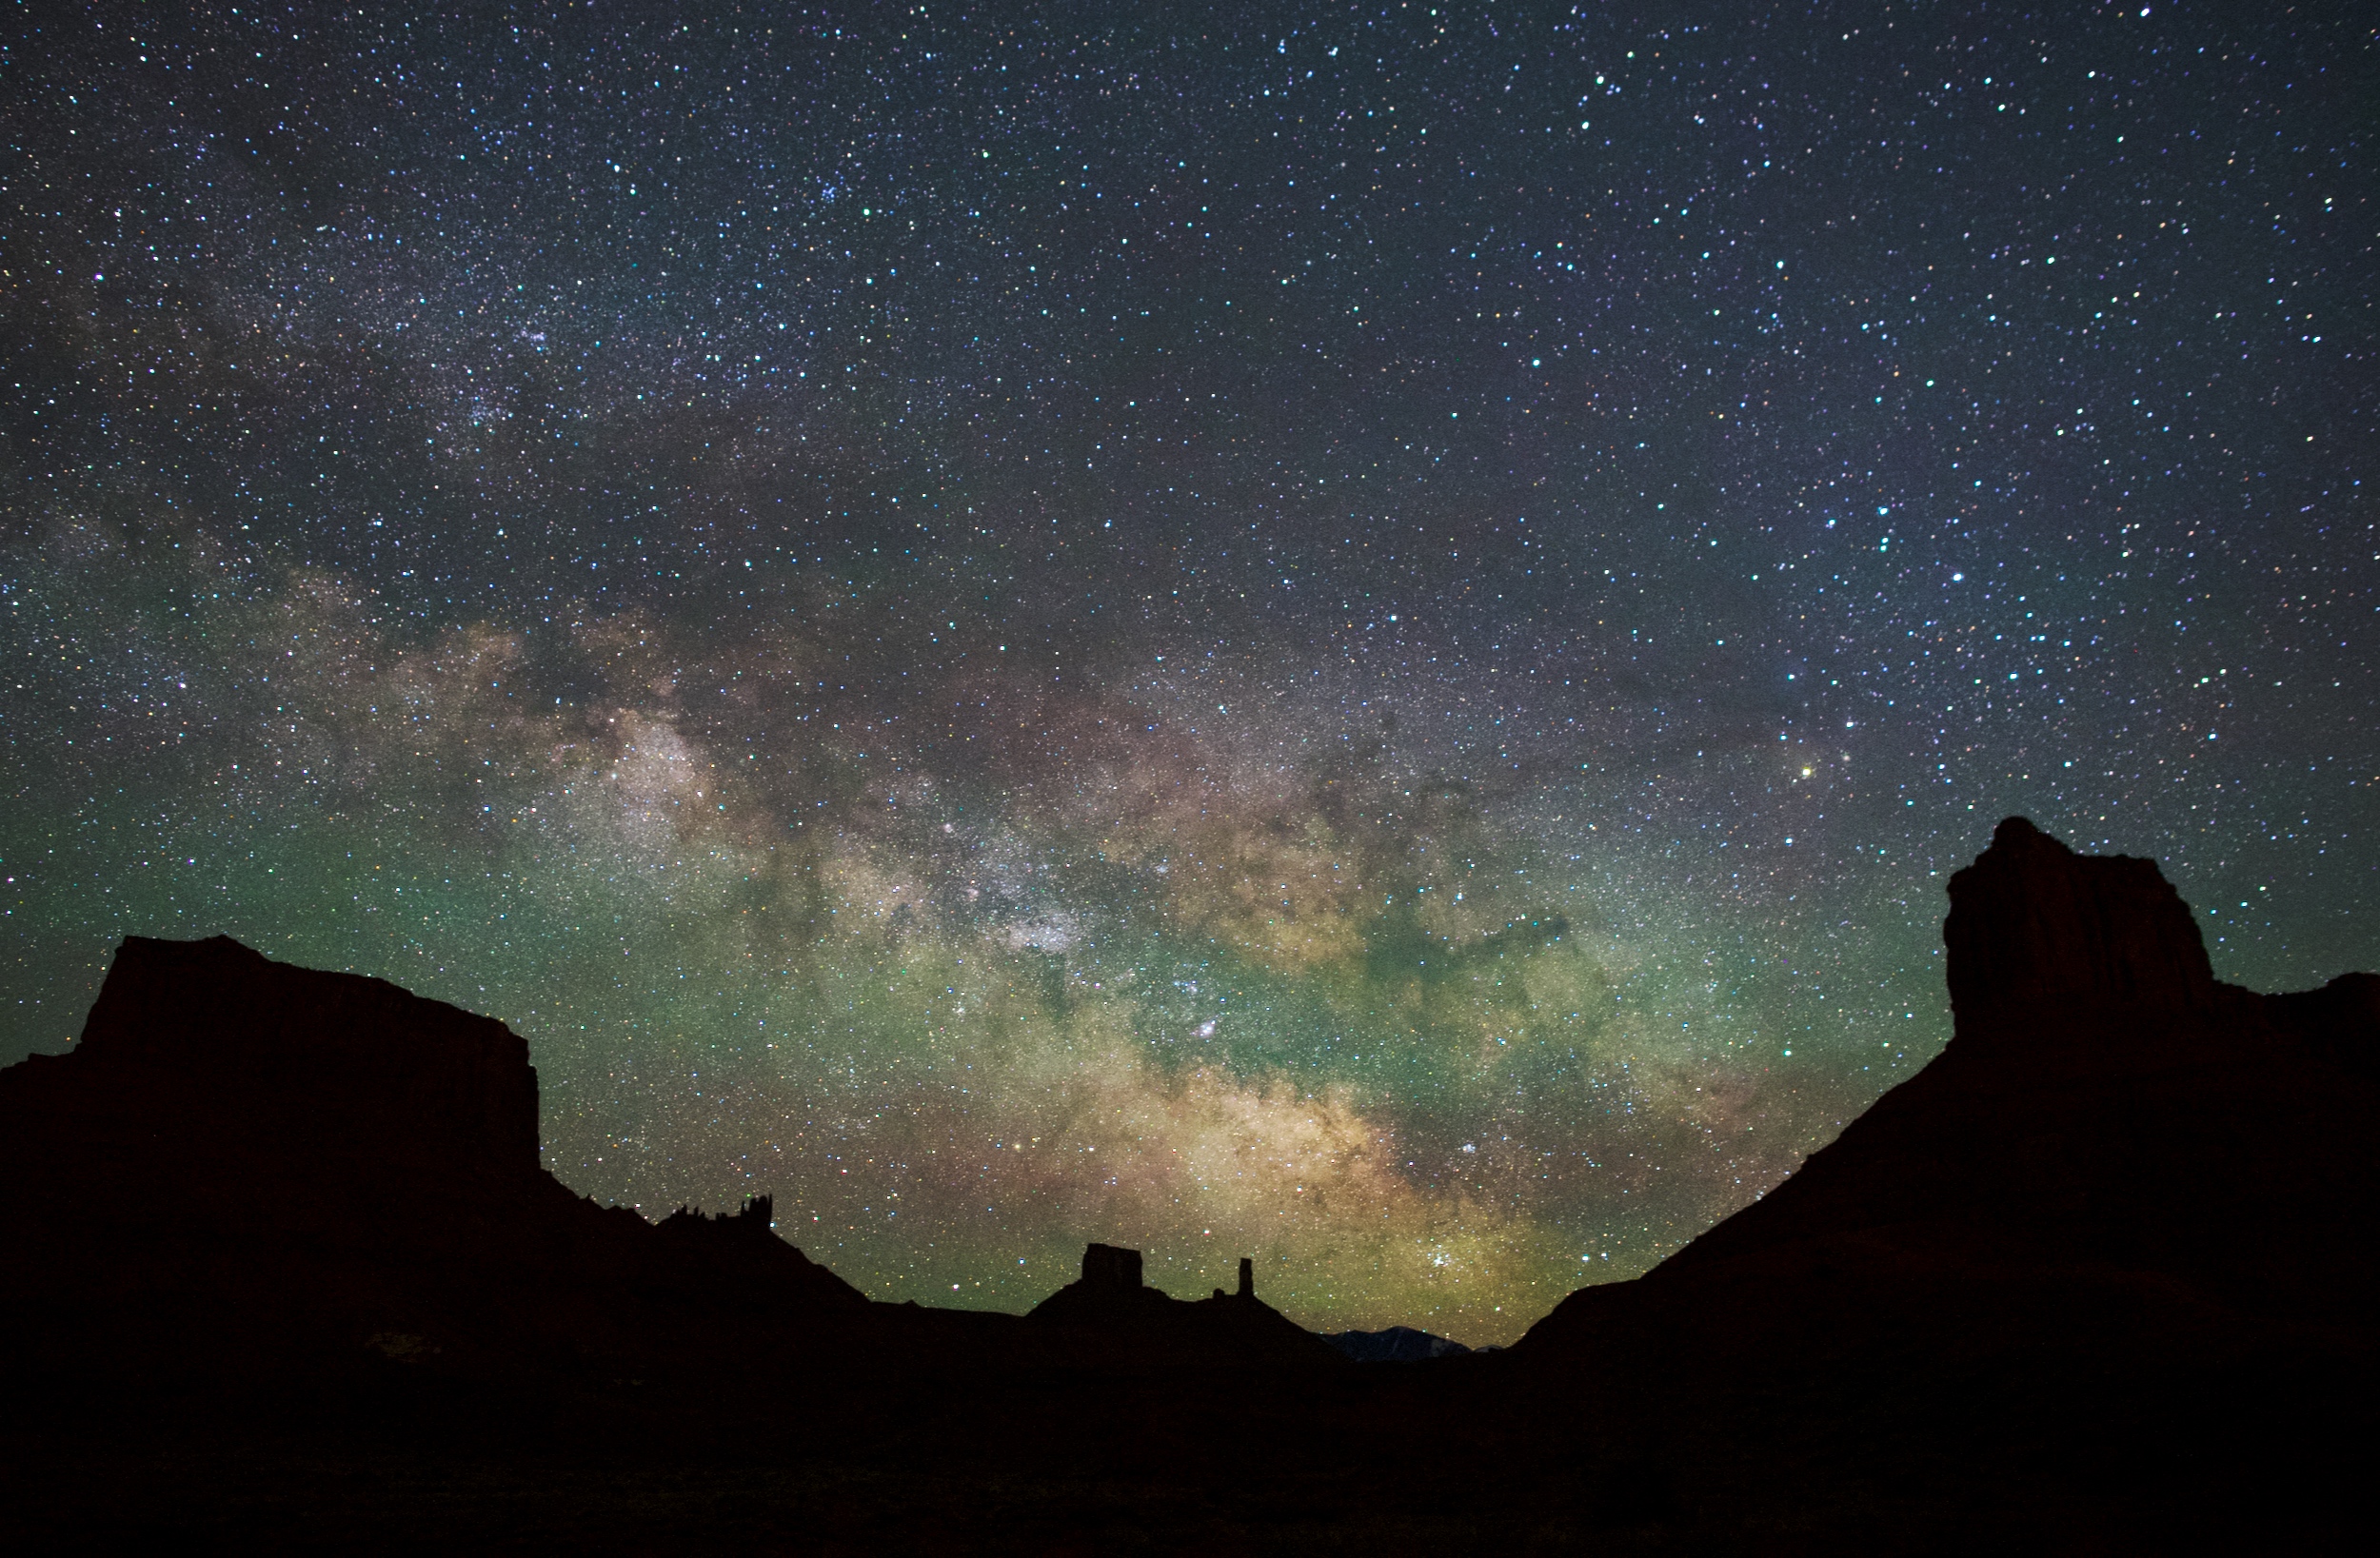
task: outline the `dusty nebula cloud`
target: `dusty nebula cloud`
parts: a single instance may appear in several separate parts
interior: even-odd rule
[[[1937,942],[1941,882],[2013,811],[2085,846],[2154,856],[2201,907],[2220,974],[2269,989],[2370,963],[2372,579],[2368,168],[2350,104],[2370,86],[2370,33],[2133,7],[2037,21],[1891,8],[1741,30],[1714,18],[1376,5],[1302,15],[914,9],[704,16],[632,5],[479,13],[98,7],[19,26],[10,107],[0,620],[7,1056],[64,1047],[121,935],[235,935],[277,957],[375,974],[511,1022],[541,1068],[548,1164],[578,1190],[658,1213],[774,1193],[782,1232],[877,1297],[1021,1308],[1065,1278],[1085,1238],[1140,1246],[1160,1287],[1197,1295],[1256,1254],[1261,1290],[1297,1319],[1508,1340],[1577,1284],[1637,1272],[1771,1185],[1948,1037]]]

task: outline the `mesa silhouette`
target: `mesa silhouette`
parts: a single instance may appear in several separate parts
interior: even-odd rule
[[[722,1217],[683,1211],[658,1224],[571,1193],[538,1163],[535,1080],[523,1041],[502,1025],[370,979],[277,965],[231,940],[125,942],[74,1051],[1,1071],[0,1366],[31,1423],[6,1446],[42,1491],[1,1517],[24,1532],[382,1536],[398,1543],[521,1533],[600,1548],[684,1539],[1041,1549],[1055,1544],[1426,1547],[1870,1548],[2307,1540],[2344,1530],[2371,1439],[2380,978],[2350,974],[2312,993],[2262,996],[2215,981],[2193,916],[2149,860],[2082,857],[2015,818],[1951,885],[1945,941],[1955,1037],[1784,1182],[1637,1280],[1580,1289],[1507,1351],[1472,1353],[1417,1331],[1314,1337],[1259,1300],[1245,1261],[1236,1290],[1184,1303],[1143,1284],[1138,1252],[1091,1244],[1080,1277],[1022,1317],[873,1303],[771,1233],[765,1197]],[[436,1501],[378,1496],[321,1472],[322,1444],[368,1469],[405,1447],[442,1457]],[[223,1448],[205,1486],[158,1480],[202,1437]],[[619,1469],[681,1468],[664,1495]]]

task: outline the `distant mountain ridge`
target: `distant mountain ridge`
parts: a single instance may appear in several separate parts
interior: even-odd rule
[[[1465,1345],[1415,1328],[1397,1326],[1377,1331],[1352,1331],[1323,1334],[1322,1339],[1345,1356],[1357,1362],[1424,1362],[1438,1358],[1470,1354],[1474,1351]]]

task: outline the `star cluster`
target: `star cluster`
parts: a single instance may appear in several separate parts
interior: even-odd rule
[[[1263,1293],[1318,1329],[1398,1323],[1506,1341],[1579,1283],[1639,1272],[1777,1180],[1948,1038],[1937,940],[1942,881],[2013,811],[2084,847],[2152,856],[2198,906],[2220,976],[2291,989],[2372,961],[2373,356],[2370,25],[2332,8],[1823,6],[1791,17],[1600,7],[689,8],[599,2],[537,8],[36,7],[6,42],[0,617],[6,1057],[66,1045],[120,936],[234,934],[279,958],[375,974],[511,1022],[541,1068],[547,1163],[575,1188],[648,1212],[773,1192],[782,1232],[877,1297],[1021,1309],[1064,1279],[1086,1238],[1143,1247],[1155,1283],[1196,1296],[1256,1253]]]

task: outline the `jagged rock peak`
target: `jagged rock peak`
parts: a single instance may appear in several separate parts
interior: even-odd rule
[[[690,1227],[724,1226],[743,1233],[770,1234],[773,1230],[773,1194],[746,1195],[739,1211],[708,1213],[690,1204],[682,1204],[663,1221],[662,1227],[668,1228],[682,1225]]]
[[[2215,985],[2204,940],[2191,910],[2152,860],[2122,856],[2082,857],[2020,816],[2000,822],[1987,850],[1947,884],[1952,906],[1943,931],[1948,956],[1947,982],[1954,1015],[1959,1020],[2013,1016],[2029,1009],[2122,1004],[2149,1008],[2204,1010],[2215,999]]]

